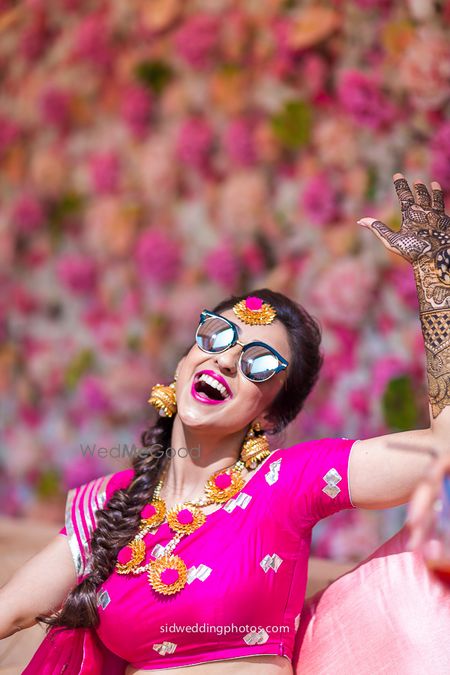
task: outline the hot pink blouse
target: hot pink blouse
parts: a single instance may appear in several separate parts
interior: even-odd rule
[[[348,477],[349,457],[355,440],[343,438],[325,438],[276,449],[264,460],[239,493],[206,517],[206,521],[198,530],[182,539],[173,551],[185,561],[188,571],[188,584],[176,594],[166,596],[153,591],[146,574],[120,575],[115,570],[99,588],[97,594],[100,622],[96,632],[107,648],[138,669],[161,669],[257,655],[281,655],[292,661],[295,637],[304,600],[312,528],[319,520],[343,509],[352,508]],[[154,534],[146,535],[147,553],[146,562],[156,558],[174,534],[165,521]],[[132,468],[113,474],[109,483],[105,502],[118,488],[128,486],[134,476]],[[89,550],[75,556],[72,545],[78,580],[86,573]],[[76,515],[73,502],[67,512],[66,526]]]

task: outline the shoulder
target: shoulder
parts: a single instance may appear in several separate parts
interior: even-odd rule
[[[75,566],[78,581],[88,574],[92,535],[97,525],[97,512],[107,507],[107,503],[111,497],[118,489],[128,487],[134,477],[134,469],[130,468],[117,472],[110,473],[87,482],[70,490],[67,495],[65,514],[65,528],[60,532],[67,534],[68,540]]]
[[[353,446],[357,439],[351,439],[343,437],[327,437],[323,438],[303,441],[287,447],[280,448],[283,458],[285,458],[287,464],[308,465],[320,465],[321,461],[327,461],[333,458],[345,457],[349,455]]]
[[[68,491],[67,500],[67,506],[75,504],[86,507],[88,506],[93,509],[100,509],[104,507],[106,503],[116,490],[128,487],[132,480],[134,475],[134,468],[129,468],[117,472],[113,472],[99,477],[73,488]]]

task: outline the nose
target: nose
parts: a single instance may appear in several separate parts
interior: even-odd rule
[[[219,368],[229,373],[234,373],[236,372],[241,351],[241,346],[237,343],[225,351],[224,351],[216,355],[216,363],[218,364]]]

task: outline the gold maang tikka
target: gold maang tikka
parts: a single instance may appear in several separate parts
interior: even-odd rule
[[[276,310],[268,303],[264,302],[261,298],[254,296],[248,296],[248,297],[240,301],[233,306],[233,311],[244,323],[252,325],[266,325],[272,323],[276,316]]]

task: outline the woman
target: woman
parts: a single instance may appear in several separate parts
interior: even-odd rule
[[[266,435],[278,432],[298,414],[317,379],[321,364],[319,327],[303,309],[280,294],[264,289],[245,297],[228,299],[202,314],[194,343],[177,365],[173,384],[153,387],[151,401],[163,414],[155,427],[142,436],[147,453],[138,453],[131,468],[69,491],[65,530],[20,570],[0,591],[0,638],[42,620],[50,625],[55,647],[47,639],[25,672],[120,673],[139,675],[149,672],[192,675],[290,675],[293,671],[292,655],[303,603],[311,530],[318,520],[344,508],[386,508],[407,502],[429,463],[426,453],[395,451],[389,443],[399,442],[435,448],[443,456],[450,433],[450,259],[450,229],[439,184],[431,183],[432,197],[423,182],[414,183],[414,196],[402,174],[393,175],[402,211],[402,227],[398,233],[370,217],[358,222],[373,231],[387,247],[413,263],[426,351],[431,427],[369,439],[320,439],[269,452]],[[67,633],[56,632],[57,625],[71,628]]]

